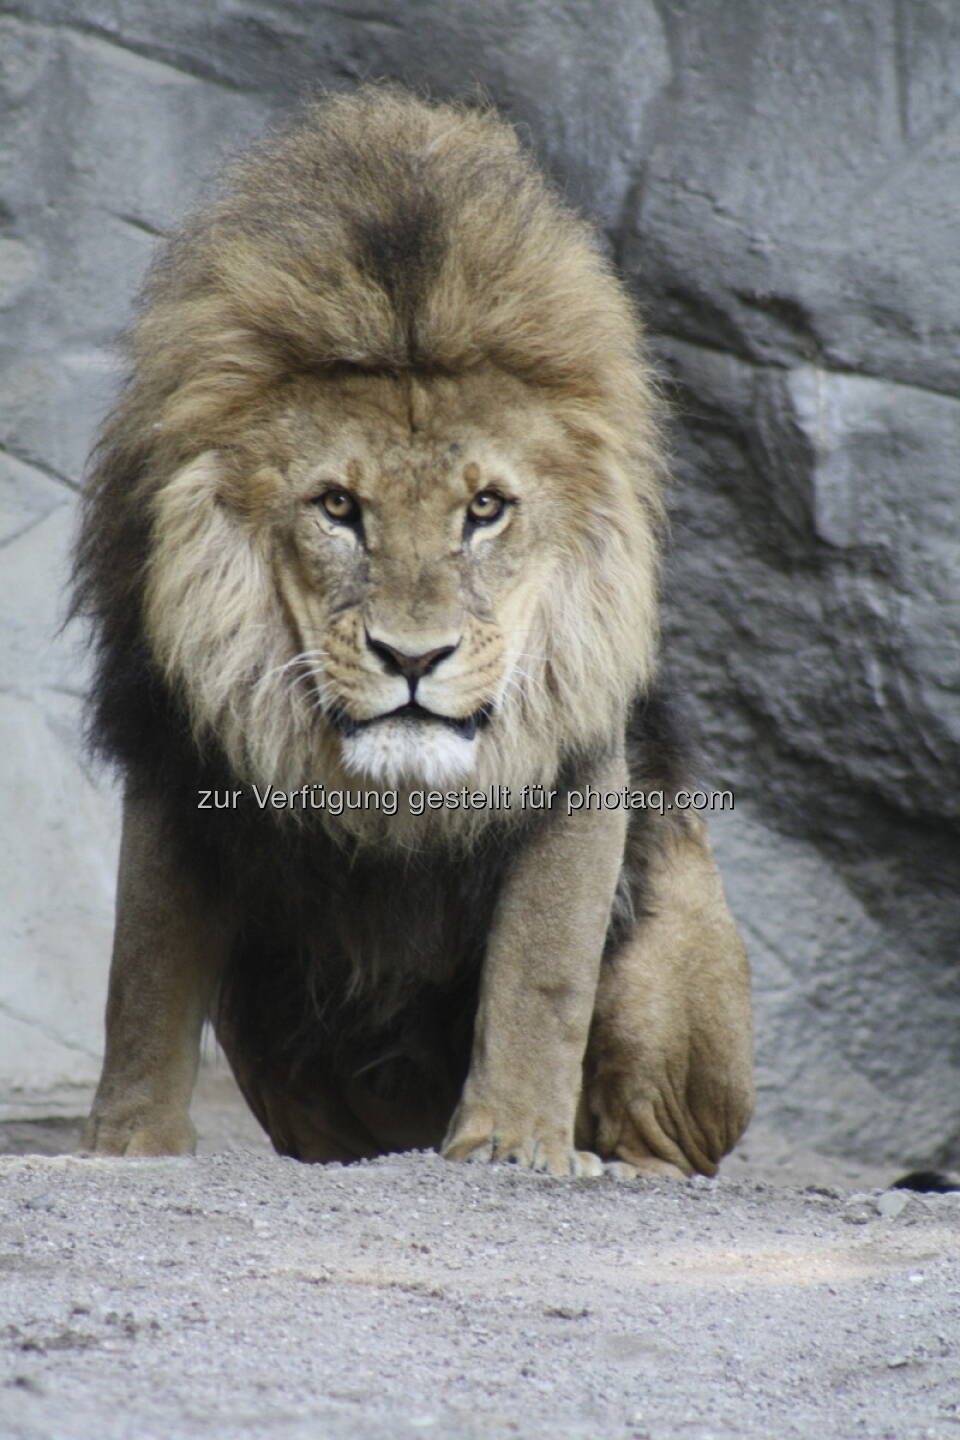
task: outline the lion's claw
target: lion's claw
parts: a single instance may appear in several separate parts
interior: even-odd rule
[[[509,1164],[558,1177],[595,1178],[604,1174],[604,1166],[600,1157],[588,1151],[579,1151],[561,1142],[543,1140],[533,1137],[522,1140],[501,1140],[495,1135],[479,1140],[452,1141],[442,1150],[445,1158],[461,1162]]]

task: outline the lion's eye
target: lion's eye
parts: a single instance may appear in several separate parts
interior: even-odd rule
[[[480,524],[488,524],[500,517],[506,507],[506,501],[501,495],[494,491],[481,491],[476,494],[470,502],[467,508],[467,515],[472,522]]]
[[[348,491],[332,488],[319,495],[316,501],[324,510],[329,517],[337,522],[347,524],[354,523],[359,517],[360,512],[358,502]]]

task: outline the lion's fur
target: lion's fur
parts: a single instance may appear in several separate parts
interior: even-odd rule
[[[283,501],[278,473],[295,459],[297,437],[287,417],[300,407],[321,433],[351,390],[419,385],[419,405],[446,414],[474,410],[481,428],[493,407],[516,454],[548,474],[559,498],[557,551],[525,621],[524,652],[494,736],[482,738],[476,784],[547,782],[564,748],[590,746],[614,732],[630,698],[652,678],[656,646],[656,533],[661,507],[654,399],[631,305],[583,224],[548,189],[506,126],[490,113],[449,106],[430,108],[389,88],[317,105],[295,129],[235,169],[223,197],[172,243],[149,280],[142,317],[132,336],[133,379],[101,438],[79,554],[80,602],[99,622],[107,672],[113,640],[142,612],[150,655],[188,711],[198,740],[216,737],[240,777],[292,788],[309,780],[344,784],[334,745],[321,755],[308,692],[283,666],[295,658],[269,530]],[[112,733],[107,684],[96,732]]]
[[[333,720],[346,707],[359,725],[400,705],[398,684],[369,658],[371,627],[386,627],[403,652],[445,649],[454,623],[463,631],[451,660],[419,682],[439,715],[494,717],[471,741],[445,730],[431,753],[434,778],[454,775],[468,749],[470,787],[580,784],[601,756],[622,756],[628,712],[635,716],[631,779],[640,786],[673,784],[655,691],[661,452],[654,394],[633,308],[586,227],[547,186],[507,126],[490,111],[424,103],[387,86],[319,103],[230,172],[221,195],[169,244],[150,275],[130,343],[131,377],[98,445],[76,557],[76,606],[93,620],[99,659],[91,728],[95,744],[124,768],[135,806],[153,796],[168,833],[171,896],[185,867],[215,905],[240,917],[221,988],[221,1034],[250,1100],[282,1149],[310,1151],[272,1115],[264,1074],[282,1088],[310,1066],[338,1079],[457,1043],[444,1083],[462,1084],[486,933],[511,859],[549,819],[465,808],[385,817],[376,807],[330,817],[195,814],[199,786],[324,784],[328,789],[389,782],[396,761],[343,739]],[[634,815],[607,943],[621,950],[645,914],[650,824]],[[500,543],[453,544],[451,527],[471,495],[490,483],[513,491]],[[330,481],[360,495],[374,530],[365,551],[317,516],[318,484]],[[350,771],[349,754],[371,767],[366,781]]]

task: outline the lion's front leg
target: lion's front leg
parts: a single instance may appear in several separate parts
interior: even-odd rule
[[[106,1046],[103,1070],[82,1142],[85,1150],[107,1155],[148,1155],[192,1153],[197,1138],[188,1113],[198,1062],[201,1031],[226,948],[226,934],[171,851],[159,804],[151,799],[126,797],[119,867],[115,934],[106,1015]]]
[[[574,1149],[574,1125],[582,1081],[582,1066],[595,1000],[601,956],[624,849],[625,821],[624,809],[581,809],[569,815],[564,810],[547,818],[542,830],[518,856],[501,895],[485,959],[469,1074],[442,1149],[447,1158],[511,1161],[559,1175],[601,1174],[603,1165],[596,1155]],[[600,791],[621,790],[627,778],[621,756],[591,775],[591,784]]]

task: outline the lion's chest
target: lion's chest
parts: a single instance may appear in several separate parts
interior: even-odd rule
[[[384,1065],[459,1071],[469,1048],[481,965],[507,861],[503,850],[469,858],[395,859],[388,855],[348,858],[325,838],[301,836],[281,849],[249,844],[238,890],[243,919],[224,982],[221,1009],[246,1053],[262,1056],[264,1064],[287,1071],[332,1070],[342,1076],[369,1073]]]

